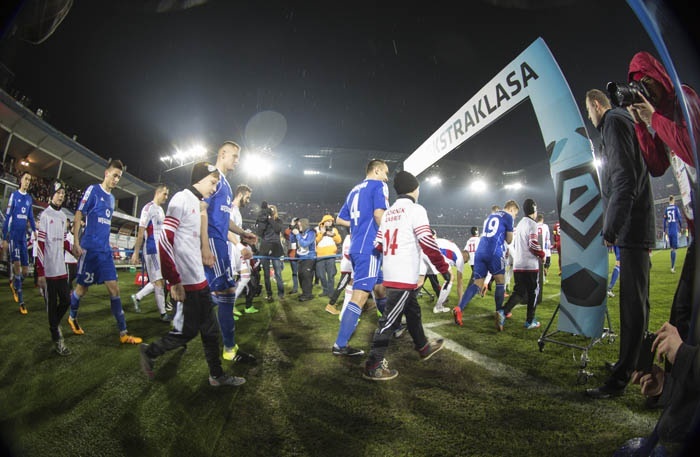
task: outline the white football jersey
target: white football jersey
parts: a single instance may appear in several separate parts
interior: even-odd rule
[[[201,241],[200,236],[201,230],[200,199],[188,188],[175,194],[169,203],[162,231],[159,240],[159,251],[163,276],[171,284],[182,284],[186,290],[200,290],[207,286],[201,252]]]
[[[468,240],[463,251],[467,251],[469,254],[469,258],[468,262],[470,266],[474,266],[475,254],[477,249],[480,241],[481,237],[477,236],[471,236]]]
[[[40,215],[38,230],[37,251],[37,271],[39,275],[51,279],[59,279],[67,277],[67,271],[64,253],[68,244],[66,238],[67,217],[63,212],[48,206]]]
[[[382,268],[385,287],[412,290],[416,288],[420,271],[421,257],[421,251],[425,253],[440,272],[446,272],[449,268],[431,232],[427,215],[426,209],[409,198],[402,197],[397,199],[391,207],[384,212],[381,225],[377,234],[376,243],[381,246],[383,254]]]

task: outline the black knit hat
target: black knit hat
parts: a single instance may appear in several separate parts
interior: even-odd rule
[[[396,191],[398,195],[410,193],[419,187],[419,183],[415,176],[408,172],[404,171],[399,171],[394,178],[393,186]]]
[[[523,203],[523,208],[524,214],[529,216],[537,211],[537,207],[536,203],[533,199],[527,198]]]
[[[196,184],[207,176],[219,170],[216,167],[206,162],[197,162],[193,167],[191,175],[191,185]]]
[[[62,189],[65,189],[65,185],[62,181],[58,180],[53,182],[52,186],[51,190],[52,188],[51,196],[52,196],[57,192]]]

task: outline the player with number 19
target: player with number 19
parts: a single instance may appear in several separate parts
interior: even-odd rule
[[[514,200],[510,200],[505,203],[504,209],[491,213],[484,222],[483,233],[475,254],[473,269],[474,283],[469,286],[462,297],[458,306],[453,309],[454,320],[457,325],[462,326],[462,312],[473,297],[480,292],[484,285],[484,280],[488,273],[492,274],[496,283],[496,289],[494,295],[496,310],[502,309],[505,293],[505,256],[506,252],[505,243],[511,244],[513,237],[513,222],[519,211],[519,206]]]

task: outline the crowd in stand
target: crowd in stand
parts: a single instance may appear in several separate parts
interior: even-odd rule
[[[32,182],[29,189],[29,193],[33,196],[35,202],[40,202],[44,204],[48,204],[52,194],[51,190],[52,180],[33,175]],[[82,190],[71,186],[67,184],[64,207],[72,211],[75,211],[82,195]],[[27,170],[21,170],[14,166],[9,161],[3,165],[0,177],[11,182],[18,183],[21,176]]]

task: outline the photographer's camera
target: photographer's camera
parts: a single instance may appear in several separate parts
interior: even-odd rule
[[[608,82],[606,89],[613,105],[617,107],[625,108],[635,103],[639,103],[644,101],[640,95],[640,94],[649,99],[651,98],[648,89],[642,81],[632,81],[629,83],[622,83]]]

